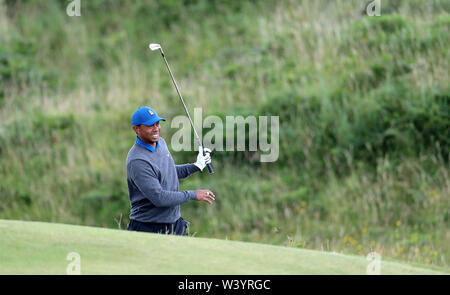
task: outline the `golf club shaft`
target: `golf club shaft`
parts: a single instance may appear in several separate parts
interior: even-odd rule
[[[199,146],[203,147],[202,141],[201,140],[195,128],[192,120],[189,113],[181,94],[178,87],[170,68],[168,63],[165,57],[165,55],[161,48],[160,47],[160,51],[165,63],[168,70],[171,78],[176,90],[179,97],[190,122],[191,126],[194,131],[194,135],[197,141]],[[214,172],[211,164],[206,164],[209,172],[211,174],[215,173]],[[203,148],[203,155],[205,156],[206,154]]]

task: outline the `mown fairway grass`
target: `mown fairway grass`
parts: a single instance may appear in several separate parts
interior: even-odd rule
[[[235,274],[365,274],[368,262],[365,257],[359,256],[343,255],[317,251],[234,241],[164,235],[159,235],[91,227],[49,223],[0,220],[0,274],[66,274],[66,269],[70,261],[66,260],[68,253],[73,252],[79,253],[81,258],[81,274]],[[413,266],[396,262],[381,261],[381,274],[444,274],[445,270],[436,268],[432,269]]]

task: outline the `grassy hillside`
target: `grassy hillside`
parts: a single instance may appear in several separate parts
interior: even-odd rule
[[[175,1],[82,1],[81,17],[66,16],[67,1],[0,0],[0,218],[56,222],[117,228],[124,228],[128,222],[129,206],[124,164],[126,155],[134,140],[130,124],[130,116],[139,105],[150,105],[169,120],[162,125],[162,136],[169,142],[176,129],[170,127],[171,119],[183,111],[160,56],[147,50],[148,42],[161,43],[189,108],[201,107],[204,115],[216,115],[222,118],[228,115],[280,116],[280,150],[278,162],[259,163],[251,152],[217,152],[213,154],[214,176],[199,173],[181,182],[181,189],[211,188],[218,198],[212,207],[192,202],[182,206],[183,217],[192,223],[191,231],[199,237],[237,240],[364,255],[375,250],[385,257],[448,268],[450,253],[450,184],[449,169],[450,131],[449,46],[450,6],[447,0],[413,1],[382,0],[382,17],[367,17],[361,1]],[[177,163],[194,162],[196,152],[172,153]]]
[[[366,268],[369,263],[364,257],[339,255],[317,251],[249,243],[211,239],[149,234],[99,228],[36,222],[27,222],[0,220],[0,274],[66,274],[66,268],[73,260],[67,260],[67,255],[73,251],[80,255],[80,274],[250,274],[366,274]],[[381,261],[381,274],[445,274],[436,269],[432,269],[395,262]]]

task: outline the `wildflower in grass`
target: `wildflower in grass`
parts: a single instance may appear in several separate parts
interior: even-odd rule
[[[305,214],[306,212],[305,208],[301,208],[300,211],[301,214]]]
[[[401,226],[401,222],[399,219],[396,223],[396,226],[399,227]]]
[[[363,227],[362,232],[365,233],[367,232],[367,228],[365,227]]]
[[[307,206],[307,202],[303,201],[301,203],[301,207],[304,208]]]
[[[359,250],[363,249],[362,248],[362,245],[360,244],[359,244],[356,249]]]

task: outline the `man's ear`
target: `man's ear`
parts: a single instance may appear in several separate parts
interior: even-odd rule
[[[136,134],[137,134],[137,129],[138,131],[139,126],[133,125],[132,127]]]

